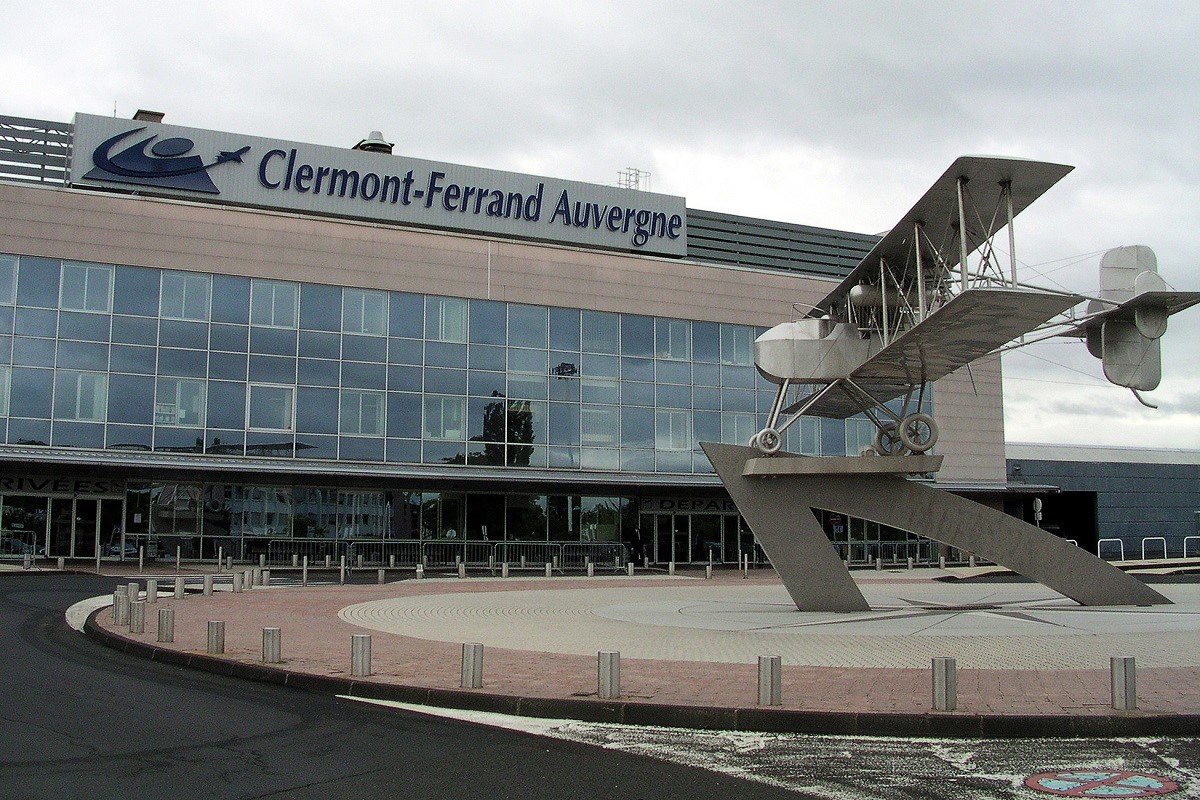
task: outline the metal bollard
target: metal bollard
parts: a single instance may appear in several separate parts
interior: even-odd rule
[[[509,563],[506,561],[502,562],[501,569],[501,578],[509,578]]]
[[[112,617],[114,623],[120,623],[119,604],[121,597],[124,597],[127,590],[125,586],[121,585],[116,587],[113,592]]]
[[[146,602],[152,604],[157,602],[157,595],[158,583],[157,579],[148,579],[146,583]]]
[[[976,558],[973,554],[969,558],[969,567],[974,568],[976,567]]]
[[[418,579],[422,579],[424,576],[424,568],[422,564],[417,564],[415,567],[415,577]]]
[[[781,695],[781,656],[758,656],[758,705],[765,706],[782,706]]]
[[[633,561],[629,561],[626,565],[626,571],[628,576],[632,577],[634,574],[634,565]]]
[[[57,558],[57,569],[62,572],[65,568],[65,558],[61,556]]]
[[[231,577],[232,583],[232,591],[235,593],[240,593],[243,591],[242,580],[242,573],[238,572],[233,572]]]
[[[932,661],[932,681],[933,709],[937,711],[955,711],[957,703],[957,693],[956,662],[954,658],[934,657]]]
[[[676,569],[676,565],[674,561],[668,563],[668,576],[674,576]]]
[[[299,555],[294,553],[291,556],[291,566],[294,568],[299,566]]]
[[[177,573],[180,572],[181,566],[181,546],[176,546],[175,563],[175,570]]]
[[[223,654],[225,649],[225,621],[209,620],[207,626],[207,653],[211,655]]]
[[[1135,710],[1137,706],[1136,673],[1135,657],[1110,657],[1111,685],[1111,703],[1113,708],[1119,710]]]
[[[232,571],[233,567],[233,557],[234,556],[230,555],[226,557],[226,571]]]
[[[526,556],[522,554],[520,561],[520,568],[525,569],[527,565],[526,560]]]
[[[946,559],[945,555],[939,555],[939,568],[944,570],[946,567]]]
[[[494,553],[489,553],[488,560],[488,570],[494,574],[495,562],[495,557]]]
[[[614,699],[620,697],[620,653],[616,651],[599,651],[598,656],[598,698],[603,699]]]
[[[255,568],[253,571],[253,584],[255,587],[264,585],[263,580],[263,575],[265,571],[263,568]]]
[[[271,573],[269,569],[263,569],[262,572],[262,586],[266,587],[270,585],[271,577]]]
[[[256,570],[252,568],[244,570],[243,585],[245,589],[252,589],[257,585],[256,576]]]
[[[32,568],[32,558],[31,554],[26,553],[23,557],[22,566],[23,564],[23,569],[28,570]]]
[[[462,579],[466,578],[466,564],[461,561],[457,563],[457,572],[458,578]]]
[[[356,555],[356,567],[360,569],[364,567],[364,555],[360,553]]]
[[[912,571],[914,568],[914,561],[913,557],[907,557],[907,570]]]
[[[483,671],[483,645],[479,643],[463,643],[462,648],[461,677],[460,684],[461,688],[481,688]]]
[[[882,571],[882,557],[876,557],[875,562],[875,571]]]
[[[158,612],[157,641],[162,642],[170,643],[174,641],[174,608],[160,608]]]
[[[175,599],[184,599],[185,595],[185,579],[181,576],[175,578],[174,585],[174,595]]]
[[[396,565],[396,558],[395,554],[391,554],[389,557],[388,565],[390,569],[395,569]]]
[[[224,563],[224,555],[223,546],[218,548],[217,565],[216,563],[217,570],[221,570],[220,569]]]
[[[344,555],[339,557],[339,584],[344,586],[346,577],[346,558]]]
[[[589,560],[586,566],[587,572],[587,577],[594,577],[595,571],[595,565]]]
[[[705,570],[706,570],[705,577],[707,579],[712,579],[713,575],[713,564],[707,564]]]
[[[307,586],[308,580],[308,556],[304,555],[302,564],[301,586]]]
[[[326,554],[324,558],[324,565],[326,569],[331,568],[331,555]]]
[[[553,566],[551,562],[548,562],[544,564],[545,577],[552,577],[552,572]]]
[[[144,572],[144,562],[145,550],[144,546],[139,546],[138,551],[138,567],[139,573]],[[123,555],[122,558],[123,561]]]
[[[260,552],[259,557],[259,568],[261,569],[266,567],[266,554],[261,554]]]
[[[262,630],[262,661],[265,663],[279,663],[282,661],[281,654],[281,629],[277,627],[264,627]]]
[[[115,611],[115,624],[127,626],[129,624],[130,608],[130,602],[127,593],[116,594],[114,607]]]
[[[130,633],[135,633],[139,634],[144,633],[145,625],[145,601],[138,600],[130,604],[130,614],[129,627]]]
[[[203,575],[203,596],[212,596],[213,592],[214,576],[210,574]]]
[[[381,568],[377,570],[377,584],[385,584],[385,570]]]
[[[745,554],[742,558],[742,566],[743,578],[748,578],[749,562],[749,555]]]
[[[352,676],[363,677],[371,675],[371,634],[353,634],[352,639],[351,667]]]
[[[131,603],[139,599],[140,595],[140,584],[136,582],[131,582],[127,584],[127,595]]]

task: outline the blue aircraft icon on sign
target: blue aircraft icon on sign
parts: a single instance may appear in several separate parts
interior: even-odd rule
[[[86,179],[111,181],[137,185],[153,186],[216,194],[221,194],[207,173],[210,168],[228,162],[242,162],[242,156],[251,149],[247,145],[235,151],[221,151],[212,162],[206,164],[200,155],[186,155],[195,146],[192,140],[180,137],[166,138],[151,145],[158,137],[153,135],[139,141],[112,155],[113,149],[119,142],[145,130],[144,126],[113,136],[99,145],[93,153],[94,168],[85,175]]]

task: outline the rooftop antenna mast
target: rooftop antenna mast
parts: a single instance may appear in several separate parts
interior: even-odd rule
[[[651,172],[639,169],[635,167],[628,167],[624,170],[618,172],[618,187],[623,188],[644,191],[650,191],[651,183]]]

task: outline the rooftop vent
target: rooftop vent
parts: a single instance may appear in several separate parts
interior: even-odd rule
[[[352,149],[368,152],[391,154],[393,150],[393,144],[386,141],[380,131],[372,131],[367,138],[360,141]]]
[[[148,110],[140,109],[133,115],[132,119],[136,121],[156,123],[161,123],[165,116],[165,112],[160,112]]]

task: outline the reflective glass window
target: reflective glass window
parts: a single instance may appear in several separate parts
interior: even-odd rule
[[[246,380],[248,357],[243,353],[234,353],[212,352],[209,356],[209,377],[224,380]]]
[[[620,466],[620,450],[584,447],[580,451],[580,465],[583,469],[596,470],[618,470]]]
[[[126,372],[146,374],[154,374],[156,370],[156,348],[113,344],[110,351],[110,369],[114,372]]]
[[[626,314],[621,316],[621,354],[627,356],[640,356],[647,357],[654,355],[654,322],[652,318],[644,316]]]
[[[417,394],[389,392],[387,398],[387,409],[386,418],[387,432],[389,436],[415,439],[420,437],[422,425],[422,396]],[[419,461],[419,451],[414,459]]]
[[[62,270],[60,307],[66,309],[95,312],[108,312],[112,310],[113,266],[78,262],[63,262]]]
[[[645,383],[621,381],[621,402],[625,405],[654,406],[655,388],[652,383]]]
[[[98,342],[107,342],[109,338],[111,318],[107,315],[63,311],[59,313],[58,326],[59,338]]]
[[[722,442],[721,423],[721,415],[714,411],[693,411],[693,432],[697,442]]]
[[[33,307],[54,308],[58,306],[61,265],[60,260],[28,256],[21,256],[19,260],[17,287],[17,301],[20,306]]]
[[[153,430],[150,426],[115,424],[108,424],[105,428],[106,448],[111,449],[142,450],[151,450],[153,441]]]
[[[385,457],[388,462],[401,463],[419,463],[421,458],[421,440],[387,439]]]
[[[692,390],[690,386],[660,384],[656,388],[656,405],[660,407],[683,409],[690,409],[692,404]]]
[[[506,369],[506,350],[502,347],[472,344],[469,349],[469,367],[474,370],[497,370],[502,371]]]
[[[298,387],[296,395],[296,428],[299,433],[315,433],[336,434],[338,429],[339,393],[335,388]]]
[[[375,437],[356,437],[343,435],[340,439],[338,458],[344,460],[367,461],[382,461],[384,457],[384,439]],[[367,528],[363,530],[363,535],[369,535],[382,536],[382,531],[375,528]]]
[[[389,292],[389,332],[391,336],[420,339],[423,335],[424,299],[422,295],[398,292]]]
[[[530,350],[511,348],[508,351],[508,371],[513,372],[526,372],[541,375],[548,375],[548,353],[544,350]]]
[[[651,448],[655,446],[655,424],[654,411],[649,408],[633,408],[627,407],[622,410],[621,418],[622,426],[621,446],[631,448]]]
[[[674,410],[660,410],[655,411],[655,450],[692,450],[693,442],[691,424],[691,415],[688,411]]]
[[[196,379],[163,377],[158,379],[156,387],[154,421],[156,425],[200,427],[205,426],[205,412],[206,390],[205,381]]]
[[[549,439],[552,444],[559,445],[578,445],[580,441],[580,406],[576,404],[550,402],[549,407]]]
[[[556,374],[549,380],[549,396],[551,400],[570,401],[579,402],[581,394],[579,378],[572,376],[564,376]]]
[[[420,365],[424,363],[423,354],[424,342],[419,339],[390,339],[388,345],[388,362],[395,364],[405,364]]]
[[[250,331],[250,352],[259,354],[292,356],[296,355],[298,337],[296,329],[253,327]]]
[[[425,338],[429,340],[449,342],[467,342],[467,301],[463,299],[432,296],[427,296],[425,307]]]
[[[294,398],[292,387],[261,384],[250,384],[248,388],[248,403],[247,424],[250,429],[287,431],[292,430]]]
[[[506,304],[498,301],[480,300],[470,300],[470,325],[469,338],[471,343],[478,344],[504,345],[506,341]]]
[[[720,327],[719,323],[693,321],[691,325],[692,333],[692,356],[696,362],[720,362]]]
[[[557,308],[550,308],[550,348],[559,350],[579,352],[581,348],[580,329],[580,311],[575,309]]]
[[[458,343],[440,342],[427,342],[425,348],[425,365],[430,366],[462,368],[466,366],[466,346]]]
[[[426,368],[424,372],[424,385],[425,391],[440,394],[466,394],[466,370]]]
[[[382,364],[377,364],[354,362],[342,362],[342,385],[347,387],[382,390],[386,388],[386,367]]]
[[[692,363],[685,361],[657,361],[656,366],[656,380],[661,383],[685,384],[690,385],[692,381]]]
[[[548,395],[548,377],[544,374],[538,375],[527,373],[509,373],[507,382],[509,396],[515,398],[538,400],[545,400]]]
[[[96,343],[63,341],[58,344],[57,367],[60,368],[100,371],[108,371],[108,345]]]
[[[514,304],[508,304],[508,343],[509,347],[548,348],[548,311],[545,307]]]
[[[581,441],[583,445],[603,445],[616,446],[619,442],[620,428],[620,406],[605,406],[583,405],[581,409]]]
[[[757,415],[750,413],[734,413],[726,412],[721,415],[721,439],[723,443],[744,445],[759,431]]]
[[[104,421],[107,408],[107,374],[94,372],[58,371],[55,377],[55,418],[70,420]]]
[[[171,271],[163,271],[161,282],[161,316],[165,318],[208,321],[209,317],[211,288],[212,282],[211,276],[203,274]]]
[[[299,356],[310,358],[337,359],[341,357],[341,337],[338,333],[301,330],[299,336]]]
[[[487,397],[507,394],[506,374],[502,372],[482,372],[473,370],[468,373],[469,391],[471,395]]]
[[[465,440],[465,398],[434,395],[425,395],[423,406],[423,437],[429,439],[446,439]]]
[[[387,332],[387,293],[379,291],[347,288],[343,289],[342,328],[343,332],[382,335]]]
[[[251,305],[250,322],[254,325],[272,327],[293,328],[297,327],[297,300],[298,288],[297,284],[289,282],[259,279],[251,279]],[[332,329],[336,330],[336,324]]]
[[[212,322],[224,322],[246,325],[249,321],[250,297],[250,279],[237,276],[213,275],[212,280],[212,296],[216,299],[211,310]]]
[[[167,375],[204,378],[207,373],[207,352],[199,350],[187,350],[160,348],[158,352],[158,373]]]
[[[388,343],[386,338],[382,337],[364,335],[344,334],[342,338],[342,358],[346,360],[377,362],[381,363],[387,360],[387,351]]]
[[[581,379],[582,398],[583,402],[594,403],[619,403],[620,396],[619,383],[616,379],[604,378],[585,378]]]
[[[13,444],[48,445],[50,441],[50,420],[30,419],[18,419],[14,417],[9,419],[8,428],[8,442]]]
[[[57,327],[57,312],[52,310],[24,308],[16,308],[15,333],[19,335],[54,338]]]
[[[645,472],[653,472],[655,467],[655,453],[653,449],[636,449],[632,450],[623,448],[620,452],[620,462],[622,471]]]
[[[375,436],[384,436],[384,423],[385,393],[376,391],[365,391],[343,390],[341,396],[340,433],[352,435]]]
[[[619,352],[619,315],[614,313],[593,311],[582,311],[582,347],[584,352],[615,354]]]
[[[15,295],[17,268],[17,259],[14,255],[0,254],[0,303],[11,304],[15,302]]]
[[[249,330],[246,325],[219,324],[212,324],[210,332],[211,349],[216,350],[243,353],[248,352]]]
[[[754,393],[743,389],[721,389],[722,401],[722,409],[726,411],[747,411],[751,412],[755,411],[755,397]]]
[[[298,362],[298,372],[297,383],[305,385],[337,387],[340,383],[340,363],[332,360],[300,358]]]
[[[696,362],[692,364],[692,382],[698,386],[711,386],[715,387],[720,385],[720,368],[717,364],[703,363]]]
[[[249,378],[256,381],[291,384],[296,382],[297,359],[290,357],[251,355],[249,359]]]
[[[753,365],[753,328],[744,326],[721,324],[721,360],[723,364],[748,365]]]
[[[246,422],[245,406],[247,392],[245,383],[212,380],[208,381],[208,427],[232,429],[236,430],[244,429]]]
[[[102,448],[104,439],[104,425],[76,422],[56,422],[54,426],[52,444],[57,446],[70,447]]]
[[[468,436],[472,441],[489,442],[504,442],[506,437],[506,417],[507,399],[500,397],[474,397],[469,399],[468,410]],[[504,459],[498,459],[497,463],[502,463]]]
[[[624,380],[655,381],[655,369],[653,360],[644,358],[633,358],[623,357],[621,361],[621,378]]]
[[[55,356],[55,343],[53,339],[47,339],[17,336],[14,340],[12,358],[14,364],[24,366],[53,367]],[[151,370],[153,365],[153,360],[151,360]]]
[[[422,391],[423,369],[413,366],[389,366],[387,372],[387,388],[391,390],[410,391],[418,392]]]
[[[153,420],[153,401],[155,389],[155,379],[148,375],[132,375],[114,374],[109,376],[109,392],[111,399],[108,421],[113,422],[149,425]]]
[[[655,322],[655,354],[659,359],[691,360],[692,342],[691,323],[685,320],[658,318]]]
[[[319,330],[335,332],[341,331],[343,303],[342,290],[333,286],[306,283],[300,285],[300,327],[310,330]]]
[[[160,346],[198,349],[209,349],[209,335],[207,323],[167,319],[160,322],[159,341]]]
[[[619,376],[620,360],[614,356],[586,354],[582,356],[581,374],[586,377],[608,377],[615,378]]]
[[[9,405],[11,378],[11,367],[0,365],[0,416],[8,416],[9,412]]]

